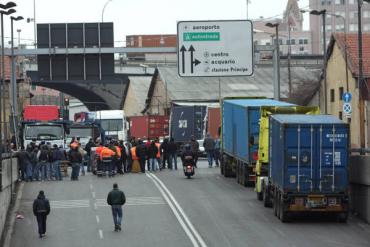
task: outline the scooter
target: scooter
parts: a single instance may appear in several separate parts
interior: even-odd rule
[[[184,174],[188,179],[192,178],[190,177],[194,175],[194,166],[190,163],[185,163],[183,166]]]

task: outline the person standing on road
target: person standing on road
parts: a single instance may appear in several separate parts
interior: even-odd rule
[[[121,231],[121,224],[123,212],[122,211],[122,207],[125,203],[126,202],[126,198],[124,192],[118,189],[118,184],[114,182],[113,186],[113,190],[110,191],[107,197],[107,202],[111,207],[113,217],[113,221],[115,226],[114,231]]]
[[[214,160],[215,158],[216,167],[219,167],[219,165],[221,161],[220,157],[221,155],[220,148],[221,142],[220,144],[220,139],[218,136],[215,140],[214,153]]]
[[[95,143],[94,143],[92,138],[90,138],[88,143],[86,145],[84,150],[86,151],[87,157],[87,172],[91,172],[92,159],[91,154],[91,149],[94,147],[96,147]]]
[[[172,168],[169,161],[169,154],[168,149],[169,145],[168,138],[165,138],[160,146],[160,151],[162,155],[162,169],[166,169],[166,163],[167,161],[167,165],[168,169],[172,169]]]
[[[72,180],[78,180],[79,174],[80,166],[82,162],[82,156],[80,152],[78,150],[78,145],[77,143],[73,143],[70,145],[71,149],[69,152],[69,160],[72,165],[71,181]]]
[[[141,172],[144,173],[145,173],[145,168],[146,154],[146,150],[145,145],[141,139],[140,141],[139,139],[138,144],[136,147],[136,155],[138,158],[140,164]]]
[[[178,170],[177,169],[177,146],[175,142],[174,143],[174,138],[171,137],[170,140],[168,148],[169,155],[169,159],[172,169]]]
[[[61,169],[61,161],[66,159],[65,155],[63,150],[60,150],[58,146],[55,143],[53,146],[52,157],[53,165],[55,173],[54,172],[55,178],[55,179],[60,181],[62,180]]]
[[[33,212],[36,217],[38,225],[38,230],[39,236],[41,239],[44,235],[45,237],[46,229],[46,225],[47,215],[49,215],[50,211],[50,204],[48,198],[47,200],[44,194],[44,191],[41,190],[38,195],[36,200],[34,200],[33,205]]]
[[[207,133],[207,135],[205,139],[204,140],[203,145],[207,154],[208,164],[209,164],[209,168],[211,168],[213,164],[214,151],[215,147],[215,143],[214,139],[210,136],[210,133]]]
[[[157,160],[158,148],[154,140],[152,140],[147,152],[150,166],[150,171],[154,172],[157,171]]]

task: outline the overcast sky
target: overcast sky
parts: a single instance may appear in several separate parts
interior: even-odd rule
[[[126,35],[141,34],[176,34],[176,22],[182,20],[215,20],[238,19],[246,19],[247,13],[246,0],[111,0],[105,8],[104,17],[104,21],[109,21],[114,22],[114,27],[115,31],[114,36],[115,41],[124,41]],[[102,10],[107,0],[35,0],[36,4],[36,23],[89,22],[101,22]],[[249,19],[255,19],[261,16],[265,18],[270,17],[281,17],[288,0],[250,0],[249,9]],[[34,35],[33,23],[28,23],[24,20],[15,23],[14,30],[14,37],[17,38],[16,30],[21,28],[21,43],[32,44]],[[33,18],[33,4],[34,0],[12,0],[17,3],[15,16],[20,15],[26,18]],[[10,37],[10,24],[5,15],[5,37]],[[300,7],[308,7],[308,0],[299,0]],[[125,44],[117,42],[115,46],[121,46]],[[304,25],[308,27],[308,19]]]

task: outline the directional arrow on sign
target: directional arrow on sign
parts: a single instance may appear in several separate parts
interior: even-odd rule
[[[182,54],[182,73],[185,73],[185,55],[186,49],[183,45],[180,50],[180,51]]]
[[[190,54],[191,60],[190,59],[191,63],[191,73],[193,73],[193,67],[194,63],[193,60],[194,62],[193,57],[193,53],[195,50],[193,46],[191,45],[189,49],[191,56]]]

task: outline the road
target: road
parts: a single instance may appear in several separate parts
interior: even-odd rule
[[[24,184],[19,211],[25,218],[16,220],[11,242],[12,247],[52,246],[57,247],[71,246],[75,247],[126,246],[144,246],[159,247],[168,246],[189,247],[193,246],[208,247],[218,246],[222,247],[269,246],[298,246],[302,247],[323,246],[359,246],[368,247],[370,243],[370,227],[356,218],[351,217],[347,224],[337,223],[329,219],[303,219],[283,224],[273,215],[272,209],[264,208],[256,198],[252,188],[245,188],[235,183],[234,179],[221,177],[218,168],[207,168],[206,162],[202,160],[194,178],[190,180],[186,179],[181,170],[175,171],[166,170],[152,174],[128,174],[110,179],[96,177],[90,174],[80,177],[80,181],[71,181],[67,179],[61,182],[36,182]],[[120,188],[125,191],[127,203],[124,207],[123,231],[115,233],[110,209],[106,204],[106,197],[112,186],[113,182],[117,182]],[[36,220],[32,213],[32,202],[42,188],[51,202],[52,209],[47,222],[47,234],[45,238],[38,239]]]

